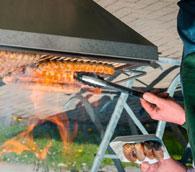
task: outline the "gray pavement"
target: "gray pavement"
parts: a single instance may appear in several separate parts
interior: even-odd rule
[[[33,167],[32,165],[28,165],[14,164],[2,163],[1,161],[0,166],[0,171],[3,172],[36,172],[34,171],[33,171]],[[101,172],[117,172],[116,168],[113,166],[107,166],[103,168],[102,167]],[[140,170],[138,168],[134,167],[128,167],[124,170],[126,170],[126,172],[139,172]],[[48,172],[53,172],[52,170]],[[61,171],[64,172],[66,171]]]

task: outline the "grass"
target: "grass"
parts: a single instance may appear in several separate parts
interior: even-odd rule
[[[181,159],[184,152],[184,148],[179,142],[176,138],[175,136],[174,138],[174,133],[166,132],[164,136],[164,140],[163,138],[164,144],[165,144],[168,151],[171,156],[172,157],[176,160],[180,160]]]
[[[53,143],[48,156],[44,163],[50,168],[56,168],[74,169],[73,171],[84,168],[90,168],[93,162],[94,156],[98,149],[100,140],[99,135],[92,129],[86,131],[88,132],[84,135],[80,130],[77,137],[72,144],[69,145],[69,149],[64,152],[63,145],[57,130],[56,126],[49,122],[35,128],[34,133],[35,142],[43,148],[47,144],[48,140],[46,136],[49,134],[53,141]],[[172,156],[176,159],[180,159],[184,149],[181,145],[171,133],[167,133],[164,138],[164,142],[171,156]],[[13,163],[36,164],[38,162],[35,156],[31,153],[26,152],[19,155],[12,153],[8,154],[2,157],[2,160]],[[25,127],[17,124],[4,129],[0,129],[0,144],[16,135],[25,129]],[[112,160],[106,158],[101,165],[109,165],[113,164]],[[130,165],[125,163],[124,166],[128,166]],[[87,138],[86,136],[87,133]]]
[[[97,152],[99,145],[96,140],[99,140],[98,135],[93,132],[93,129],[90,129],[87,134],[90,137],[86,138],[80,131],[77,137],[74,142],[75,143],[70,143],[68,149],[64,151],[62,142],[57,129],[56,126],[48,122],[43,125],[39,126],[34,130],[34,135],[35,141],[42,149],[49,142],[46,136],[50,135],[52,139],[52,146],[49,151],[47,158],[44,163],[50,168],[61,168],[74,169],[76,170],[84,168],[90,168],[92,164],[96,151]],[[34,154],[25,152],[20,155],[16,155],[15,153],[10,153],[3,156],[2,160],[7,162],[14,163],[34,164],[34,165],[38,162]],[[10,138],[12,138],[25,129],[25,126],[15,125],[10,126],[10,127],[0,130],[0,142],[1,144]],[[103,165],[113,164],[110,159],[106,159],[103,161]]]

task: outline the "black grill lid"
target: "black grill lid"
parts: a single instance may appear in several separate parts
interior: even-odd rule
[[[157,60],[157,47],[108,12],[91,0],[0,0],[0,48],[12,48],[39,50],[63,53],[71,53],[109,57],[130,60],[134,59],[139,60],[144,60],[148,61]]]

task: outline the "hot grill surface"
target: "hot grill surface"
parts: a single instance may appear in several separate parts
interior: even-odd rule
[[[126,64],[124,63],[120,63],[109,60],[98,60],[91,58],[83,56],[79,56],[67,55],[63,56],[57,55],[51,55],[36,53],[19,52],[7,51],[0,51],[0,75],[1,77],[11,72],[13,72],[18,68],[19,68],[31,65],[36,65],[51,62],[57,62],[66,63],[73,66],[79,70],[79,66],[83,65],[83,67],[86,67],[86,72],[90,72],[88,68],[87,69],[87,65],[93,65],[92,73],[93,70],[95,74],[95,72],[94,68],[96,68],[96,70],[98,70],[98,66],[102,65],[103,66],[109,66],[114,68],[118,68]],[[96,73],[102,73],[100,72],[96,71],[98,72]]]

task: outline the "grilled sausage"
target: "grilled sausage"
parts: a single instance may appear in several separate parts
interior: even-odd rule
[[[153,152],[156,159],[159,160],[164,158],[164,154],[162,149],[158,150],[153,149]]]
[[[139,161],[143,161],[145,158],[144,149],[142,144],[140,143],[136,144],[135,143],[136,154],[137,158]]]
[[[144,142],[144,152],[145,156],[149,158],[150,159],[154,159],[153,146],[152,142],[146,141],[148,142]]]
[[[162,149],[162,145],[158,142],[153,142],[153,152],[155,156],[155,158],[159,160],[164,158],[164,153]]]
[[[137,159],[136,153],[135,144],[132,144],[128,143],[124,145],[123,146],[123,151],[124,155],[126,158],[128,160],[132,162],[135,162]]]

